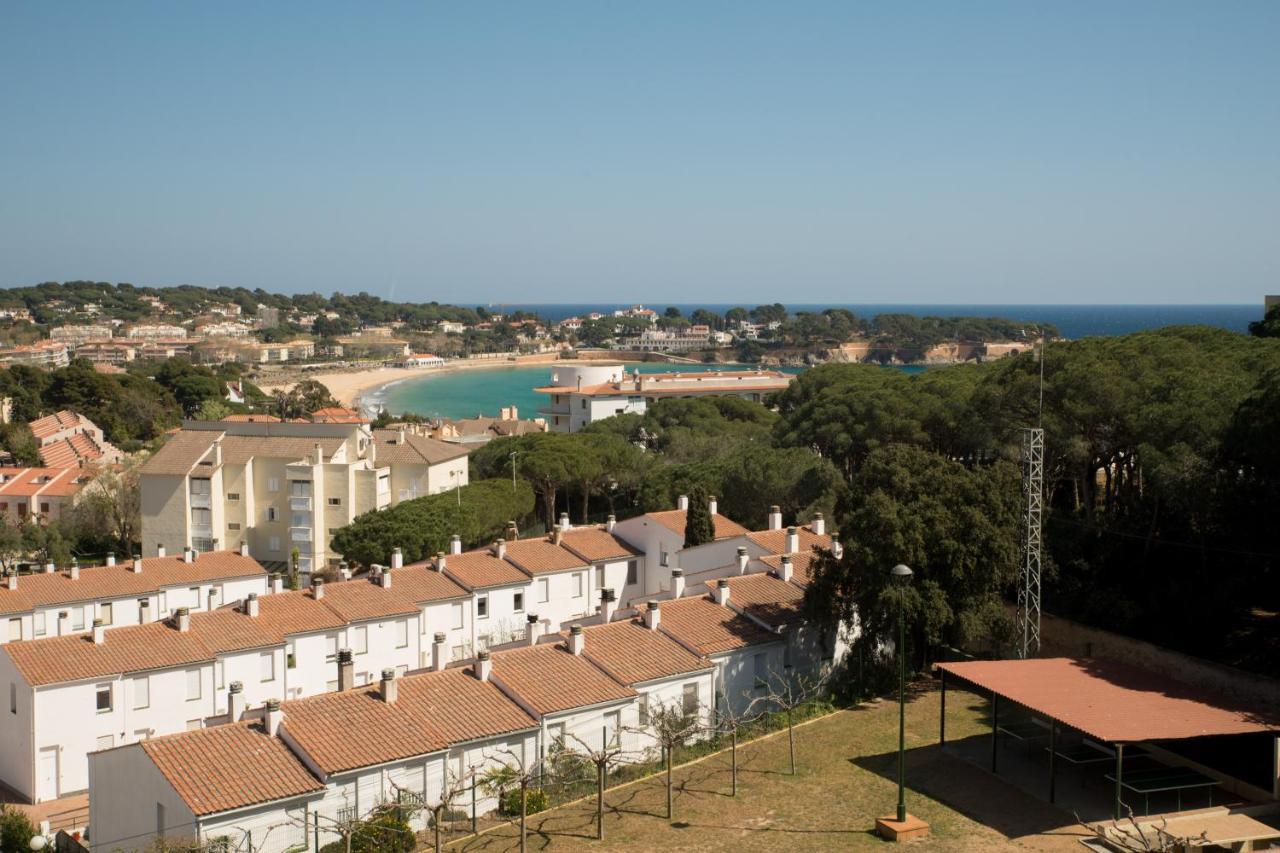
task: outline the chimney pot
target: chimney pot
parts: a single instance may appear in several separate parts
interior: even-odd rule
[[[395,547],[392,552],[391,561],[391,569],[398,569],[403,567],[403,553],[401,547]]]
[[[58,611],[58,636],[64,636],[70,634],[70,620],[69,611]]]
[[[488,650],[482,650],[478,654],[476,659],[475,668],[476,677],[482,682],[488,682],[490,678],[492,666],[491,656]]]
[[[390,570],[385,567],[379,575],[380,585],[382,589],[390,589],[392,585],[392,574]]]
[[[278,732],[284,716],[279,699],[269,699],[266,703],[266,712],[264,720],[266,731],[268,735],[273,737],[277,736]]]
[[[736,561],[739,575],[746,574],[747,569],[749,562],[749,555],[745,546],[739,546],[737,549]]]
[[[181,632],[188,632],[190,628],[190,612],[188,607],[181,607],[177,609],[176,615],[178,630]]]
[[[683,494],[678,496],[677,502],[677,506],[678,510],[688,510],[688,495]]]
[[[243,557],[251,557],[250,547],[247,540],[241,540],[239,547],[239,552]]]
[[[186,547],[188,548],[184,548],[184,557],[183,555],[184,562],[189,564],[194,561],[195,552],[194,548]]]
[[[506,552],[506,544],[505,539],[499,538],[495,541],[494,548],[494,555],[500,559],[505,558]]]
[[[394,704],[398,697],[398,685],[396,679],[396,674],[394,668],[384,668],[381,674],[380,693],[382,701],[388,704]]]
[[[279,573],[273,573],[270,577],[270,589],[273,594],[280,594],[283,590],[283,576]]]
[[[78,563],[79,562],[73,559],[69,571],[70,580],[79,580],[80,576],[80,568]]]
[[[6,577],[6,585],[9,590],[16,590],[18,586],[18,575],[16,570],[14,570]]]
[[[257,593],[249,593],[246,598],[246,604],[245,611],[248,616],[255,618],[259,616],[259,601]]]
[[[570,626],[569,649],[574,656],[582,656],[585,645],[585,637],[581,624],[575,624]]]
[[[455,534],[451,536],[450,545],[450,553],[455,554],[460,554],[462,551],[462,545],[460,535]]]
[[[650,630],[658,630],[660,623],[660,603],[654,599],[647,602],[647,610],[644,617],[646,625]]]
[[[614,514],[610,514],[607,518],[606,529],[611,532],[613,531],[616,525],[616,517]]]
[[[527,641],[530,646],[537,645],[541,635],[541,624],[538,615],[534,613],[529,613],[526,618],[527,624]]]
[[[116,565],[116,560],[114,552],[109,552],[106,556],[106,565],[109,567]]]
[[[838,560],[842,558],[843,552],[843,547],[839,539],[839,535],[838,531],[832,531],[831,535],[831,541],[830,552],[834,558]]]
[[[105,641],[105,624],[103,619],[99,618],[95,618],[93,622],[93,642],[96,644],[103,644]]]
[[[324,581],[320,578],[314,578],[312,582],[312,592],[314,600],[319,600],[323,598],[324,594]]]
[[[826,535],[824,514],[818,511],[814,516],[811,522],[811,527],[814,533],[819,536]]]
[[[438,671],[443,670],[447,663],[447,659],[445,647],[446,643],[446,635],[442,632],[436,632],[433,638],[432,653],[433,657],[432,662],[432,669]]]
[[[338,692],[344,692],[350,690],[354,685],[354,671],[352,650],[343,648],[338,650],[337,656],[338,678]]]
[[[228,713],[230,722],[237,722],[242,718],[246,704],[246,699],[243,692],[243,683],[239,681],[234,681],[229,685],[228,704]]]
[[[612,621],[617,609],[617,597],[615,591],[611,588],[605,588],[601,590],[601,603],[600,610],[603,622],[608,623]]]
[[[770,507],[768,529],[775,530],[782,528],[782,516],[780,506],[774,505]]]
[[[675,600],[684,596],[686,584],[684,577],[684,573],[682,569],[676,568],[671,570],[671,597]]]
[[[143,561],[141,555],[135,555],[132,561],[131,569],[133,573],[141,573],[143,570]]]
[[[709,496],[708,505],[709,513],[714,517],[718,511],[718,504],[717,497],[714,495]]]
[[[56,572],[56,567],[54,561],[47,561],[44,566],[44,573],[50,574]]]
[[[727,606],[730,598],[730,589],[728,579],[722,578],[718,580],[715,592],[715,602],[721,606]]]
[[[434,566],[435,570],[442,573],[446,567],[446,557],[445,552],[441,551],[436,554]]]
[[[166,556],[166,547],[162,544],[157,544],[157,556],[162,558]]]

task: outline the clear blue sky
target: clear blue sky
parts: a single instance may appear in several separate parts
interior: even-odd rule
[[[154,284],[228,284],[291,291],[363,290],[404,299],[453,301],[842,302],[1252,302],[1280,289],[1280,2],[768,2],[692,2],[136,3],[6,2],[0,8],[0,286],[79,278]]]

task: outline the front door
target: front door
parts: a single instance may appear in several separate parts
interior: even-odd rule
[[[58,779],[58,754],[57,747],[49,747],[41,750],[40,754],[38,783],[36,800],[39,801],[58,798],[59,794]]]

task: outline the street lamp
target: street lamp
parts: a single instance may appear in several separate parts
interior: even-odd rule
[[[516,460],[519,451],[511,451],[509,454],[509,458],[511,463],[513,492],[517,491]]]
[[[30,850],[37,851],[45,849],[48,843],[48,839],[43,835],[34,835],[29,841],[28,845]]]
[[[460,486],[460,474],[457,470],[449,472],[455,483],[455,491],[457,499],[457,505],[461,507]]]
[[[899,692],[900,718],[898,769],[898,787],[897,820],[904,823],[907,815],[905,800],[905,626],[906,619],[904,590],[911,582],[913,571],[904,564],[899,564],[890,569],[891,581],[899,590],[898,601],[898,620],[899,634],[897,652],[899,660],[900,677]]]

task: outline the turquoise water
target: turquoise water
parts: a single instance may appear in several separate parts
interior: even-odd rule
[[[383,408],[395,414],[410,412],[422,415],[450,418],[474,417],[478,415],[496,416],[502,406],[517,405],[521,417],[534,418],[538,407],[547,403],[547,397],[533,392],[532,388],[550,384],[553,365],[532,366],[506,366],[427,375],[396,383],[362,397],[362,407],[371,413]],[[720,365],[675,365],[659,363],[627,364],[628,372],[637,368],[643,373],[668,372],[677,369],[682,372],[742,369]],[[923,367],[909,366],[900,369],[918,373]],[[787,368],[786,372],[799,373],[799,369]]]

